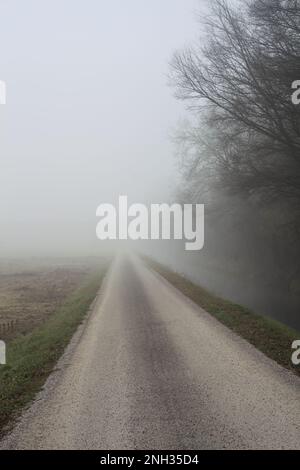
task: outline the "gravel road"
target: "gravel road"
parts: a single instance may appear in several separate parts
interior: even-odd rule
[[[245,341],[237,336],[185,297],[157,274],[151,271],[133,256],[122,256],[115,260],[90,314],[78,330],[62,358],[32,405],[26,410],[13,430],[0,444],[1,449],[220,449],[261,449],[300,448],[300,379],[271,361]]]

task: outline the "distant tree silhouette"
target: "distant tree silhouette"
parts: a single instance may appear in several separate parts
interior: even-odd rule
[[[292,83],[300,78],[300,0],[253,0],[244,3],[244,7],[239,9],[232,7],[224,0],[213,0],[211,13],[204,21],[206,28],[206,36],[198,46],[188,48],[175,54],[172,60],[170,77],[178,98],[186,101],[197,117],[199,125],[182,129],[176,138],[182,150],[184,172],[186,183],[192,193],[206,191],[209,187],[218,186],[229,192],[257,200],[260,204],[276,200],[285,201],[295,210],[300,207],[300,106],[292,103]]]

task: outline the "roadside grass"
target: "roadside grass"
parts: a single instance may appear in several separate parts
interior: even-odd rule
[[[17,416],[25,405],[30,402],[43,385],[81,322],[88,311],[100,287],[108,266],[107,261],[96,274],[89,275],[81,286],[72,293],[63,304],[45,323],[26,335],[18,337],[7,344],[7,364],[0,366],[0,435],[3,434],[3,429],[11,420]]]
[[[275,320],[256,314],[242,306],[216,296],[200,286],[195,284],[179,274],[172,271],[165,266],[149,258],[143,258],[147,265],[161,275],[175,287],[185,295],[233,331],[253,345],[267,356],[291,371],[300,376],[300,366],[294,366],[291,361],[292,350],[291,345],[294,340],[300,339],[300,333]]]

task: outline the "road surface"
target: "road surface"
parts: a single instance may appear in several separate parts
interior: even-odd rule
[[[25,412],[12,432],[0,444],[1,449],[202,449],[300,448],[300,380],[267,358],[244,340],[238,337],[185,297],[157,274],[151,271],[134,257],[123,257],[115,261],[88,319],[79,329],[42,391],[29,409]]]

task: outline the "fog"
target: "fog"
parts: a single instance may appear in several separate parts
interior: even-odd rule
[[[5,80],[7,88],[7,104],[0,106],[0,133],[1,167],[0,180],[1,256],[53,254],[90,254],[100,249],[95,236],[95,210],[101,202],[114,202],[119,194],[125,194],[135,202],[155,199],[164,200],[174,185],[176,177],[172,147],[169,137],[171,129],[185,113],[183,106],[174,99],[172,90],[167,86],[168,63],[175,49],[194,40],[198,28],[195,22],[195,12],[205,8],[205,2],[194,0],[115,1],[31,0],[24,2],[12,0],[0,2],[1,31],[0,79]]]
[[[0,5],[1,28],[0,33],[0,79],[7,83],[7,103],[0,106],[0,198],[1,232],[0,257],[5,258],[52,256],[94,256],[115,248],[124,249],[124,243],[102,243],[96,237],[96,210],[100,203],[117,203],[119,195],[127,195],[129,203],[176,202],[180,178],[172,138],[174,128],[190,116],[185,104],[175,99],[173,90],[169,85],[170,62],[174,52],[194,43],[202,31],[196,19],[207,15],[209,2],[205,0],[117,0],[111,1],[83,0],[26,0],[1,0]],[[284,262],[278,263],[278,254],[263,235],[252,230],[259,218],[253,219],[250,208],[241,201],[234,199],[231,204],[240,213],[238,227],[230,215],[206,220],[205,245],[201,253],[186,253],[181,242],[128,243],[129,247],[148,253],[216,293],[298,327],[299,277],[290,260],[295,260],[298,253],[294,248],[284,255]]]

